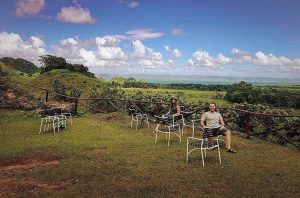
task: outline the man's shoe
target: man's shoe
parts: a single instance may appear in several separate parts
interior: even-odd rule
[[[231,148],[226,150],[228,151],[227,152],[231,153],[235,153],[237,152],[233,149]]]

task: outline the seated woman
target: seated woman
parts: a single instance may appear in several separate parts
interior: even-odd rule
[[[175,115],[179,115],[181,112],[181,110],[179,104],[178,105],[177,100],[175,96],[172,96],[170,100],[170,105],[169,112],[161,117],[166,117],[167,121],[167,122],[171,122],[173,120],[173,116]],[[159,122],[156,127],[156,130],[158,130],[161,124]]]

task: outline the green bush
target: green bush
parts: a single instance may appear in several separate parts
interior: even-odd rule
[[[234,84],[228,89],[226,94],[224,98],[229,101],[235,103],[242,103],[244,102],[252,104],[260,104],[269,105],[277,107],[292,108],[300,108],[300,91],[282,90],[271,88],[263,88],[257,87],[249,83],[242,81],[240,83]]]

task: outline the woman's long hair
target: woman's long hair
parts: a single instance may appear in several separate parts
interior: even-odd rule
[[[177,105],[177,99],[172,97],[170,100],[170,110],[174,109],[172,108],[176,109]],[[175,102],[173,103],[172,101],[174,98]]]

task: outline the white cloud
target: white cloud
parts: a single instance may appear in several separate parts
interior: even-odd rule
[[[135,1],[130,2],[128,5],[130,8],[135,8],[139,6],[140,5],[139,2]]]
[[[34,36],[32,36],[26,41],[23,40],[19,34],[3,32],[1,33],[0,34],[0,57],[5,57],[22,58],[31,61],[35,64],[39,65],[39,56],[43,55],[46,53],[44,41],[39,38]]]
[[[296,64],[297,61],[294,61],[283,56],[280,56],[278,57],[272,54],[264,54],[264,53],[260,51],[256,53],[255,54],[255,58],[253,60],[254,64],[259,65],[263,65],[278,66],[289,65]]]
[[[182,52],[178,49],[177,48],[173,49],[172,49],[168,46],[164,46],[164,47],[166,51],[171,53],[173,57],[178,58],[180,58],[182,56]]]
[[[180,58],[182,55],[181,50],[180,52],[177,48],[172,51],[174,52],[172,52],[174,57],[176,58]]]
[[[34,15],[41,11],[44,8],[45,2],[44,0],[18,0],[17,2],[15,14],[17,16]]]
[[[252,54],[249,52],[237,49],[238,48],[232,48],[231,53],[234,57],[237,57],[237,59],[235,59],[234,58],[233,63],[237,64],[252,63],[253,61]]]
[[[152,39],[161,37],[165,34],[164,33],[158,32],[152,32],[152,30],[150,29],[136,29],[128,31],[125,33],[128,39],[141,40],[148,39]]]
[[[135,8],[139,6],[141,4],[137,1],[133,1],[129,2],[128,1],[120,0],[119,2],[120,4],[124,4],[131,8]]]
[[[146,69],[165,68],[167,68],[174,64],[172,60],[167,61],[167,63],[164,62],[161,53],[153,50],[154,49],[144,46],[144,44],[139,40],[135,40],[133,41],[132,42],[133,50],[132,57],[136,59],[138,59],[138,65],[141,66]]]
[[[146,54],[146,48],[140,40],[134,40],[133,42],[132,40],[133,49],[134,49],[133,53],[133,57],[138,58],[144,58]]]
[[[221,65],[229,64],[233,62],[232,61],[230,58],[226,57],[222,54],[219,54],[216,59],[215,61],[217,61],[215,62]]]
[[[232,54],[236,56],[251,56],[251,53],[249,52],[240,50],[236,48],[232,48],[231,53]]]
[[[96,18],[95,20],[91,15],[90,11],[86,8],[82,8],[78,3],[77,6],[62,7],[60,11],[57,15],[57,19],[62,22],[66,22],[78,24],[83,24],[87,23],[92,24],[96,22]]]
[[[149,28],[145,28],[143,29],[136,29],[130,30],[126,32],[122,35],[119,34],[115,35],[110,35],[113,37],[117,38],[121,40],[139,40],[154,39],[159,38],[165,35],[161,32],[153,32],[153,30]]]
[[[219,54],[216,58],[212,57],[207,51],[203,50],[197,50],[193,55],[194,59],[195,57],[195,61],[194,61],[191,59],[188,60],[188,66],[201,67],[215,68],[221,65],[224,65],[232,63],[232,59],[229,58],[224,56],[223,54]]]
[[[208,52],[204,51],[196,51],[193,55],[193,56],[196,60],[197,62],[192,66],[204,66],[208,67],[215,66],[214,60],[213,57],[210,56]]]
[[[124,66],[128,65],[127,61],[128,57],[119,46],[120,40],[116,38],[109,36],[103,37],[95,37],[94,39],[86,41],[82,41],[77,38],[69,38],[61,40],[58,45],[54,46],[54,53],[58,55],[63,56],[68,62],[75,63],[80,63],[86,65],[90,67],[101,66]]]
[[[185,31],[183,29],[177,28],[178,29],[173,29],[172,32],[172,34],[176,36],[180,36],[185,35]]]
[[[246,64],[256,66],[258,67],[255,69],[264,69],[268,71],[287,72],[300,72],[300,59],[290,59],[286,57],[282,56],[276,56],[272,54],[266,54],[261,51],[257,52],[253,55],[249,52],[244,51],[234,48],[230,51],[234,58],[229,58],[223,55],[224,54],[219,54],[216,58],[211,56],[209,53],[203,50],[199,50],[192,54],[195,60],[189,59],[187,63],[188,66],[197,67],[220,68],[224,65],[244,65]]]
[[[166,62],[170,65],[173,65],[174,63],[174,61],[170,59]]]

